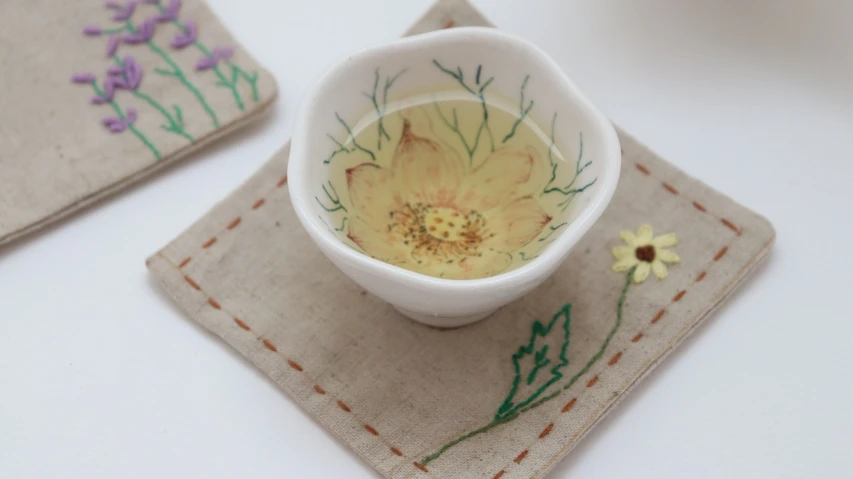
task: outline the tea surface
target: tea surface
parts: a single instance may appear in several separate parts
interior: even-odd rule
[[[469,279],[489,277],[519,267],[531,258],[518,251],[538,238],[554,221],[541,197],[551,174],[546,154],[555,161],[562,161],[562,156],[545,133],[527,117],[521,118],[505,107],[448,94],[413,97],[389,104],[386,114],[380,117],[369,115],[356,123],[347,142],[340,142],[350,149],[370,149],[372,157],[354,167],[352,162],[333,162],[331,178],[345,178],[346,192],[340,192],[351,204],[346,234],[356,248],[377,259],[418,273],[449,279]]]

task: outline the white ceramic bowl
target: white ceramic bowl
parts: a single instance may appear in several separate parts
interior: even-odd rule
[[[496,29],[465,27],[414,36],[356,53],[338,64],[318,80],[298,111],[288,167],[290,196],[301,223],[326,256],[351,279],[413,319],[436,327],[456,327],[479,320],[532,290],[552,274],[606,208],[614,193],[620,172],[621,158],[619,141],[612,125],[578,90],[551,59],[531,43]],[[490,109],[496,106],[523,112],[532,100],[536,104],[526,114],[554,146],[529,157],[543,164],[534,196],[547,212],[540,231],[519,249],[502,252],[519,267],[482,279],[444,279],[415,272],[374,258],[352,230],[362,227],[361,216],[382,216],[386,211],[365,212],[363,203],[353,204],[351,174],[366,163],[392,171],[373,154],[392,149],[395,135],[402,143],[406,129],[386,135],[385,150],[374,144],[355,145],[352,138],[371,120],[394,114],[394,101],[438,90],[464,95],[481,96]],[[450,146],[470,156],[468,174],[505,148],[500,142],[509,132],[491,130],[491,148],[484,134],[479,151],[469,155],[465,145]]]

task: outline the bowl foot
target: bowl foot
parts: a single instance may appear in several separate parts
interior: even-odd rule
[[[394,308],[403,315],[416,321],[437,328],[454,328],[470,324],[486,318],[495,312],[498,308],[481,313],[471,315],[459,316],[440,316],[410,311],[394,305]]]

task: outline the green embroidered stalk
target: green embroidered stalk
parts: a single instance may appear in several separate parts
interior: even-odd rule
[[[128,118],[114,100],[110,99],[104,102],[108,104],[113,108],[118,118],[123,124],[130,131],[150,150],[157,160],[161,160],[161,154],[151,141],[133,125],[133,118]],[[97,82],[94,79],[91,84],[96,95],[102,98],[107,98],[106,92],[98,86]]]
[[[553,160],[553,150],[555,142],[554,137],[555,125],[557,117],[557,113],[555,113],[552,119],[551,126],[550,143],[548,151],[548,158],[551,169],[551,178],[545,186],[541,195],[552,193],[558,193],[567,197],[558,205],[562,212],[566,210],[574,197],[593,185],[597,181],[597,177],[582,187],[573,188],[576,182],[585,169],[592,164],[591,160],[581,166],[583,154],[583,137],[582,132],[579,136],[579,152],[575,167],[574,175],[568,184],[563,187],[552,186],[556,180],[558,164]]]
[[[153,35],[153,24],[150,20],[143,24],[143,29],[148,31],[140,32],[132,23],[129,19],[122,28],[130,34],[139,38],[132,41],[141,43],[142,39],[150,50],[162,59],[172,70],[157,68],[153,69],[158,74],[177,78],[185,88],[189,90],[196,98],[210,117],[215,127],[219,128],[219,122],[215,112],[208,103],[204,96],[187,77],[183,70],[165,51],[155,44],[150,37]]]
[[[155,68],[154,71],[164,76],[169,76],[177,78],[185,88],[191,92],[196,98],[212,121],[214,127],[218,128],[220,124],[215,112],[207,101],[205,97],[191,81],[187,78],[185,73],[178,64],[174,62],[168,54],[150,40],[147,43],[148,47],[165,62],[168,64],[171,70]]]
[[[192,143],[195,139],[184,130],[184,126],[182,113],[180,109],[177,105],[173,105],[175,117],[159,103],[148,95],[138,90],[138,84],[132,90],[134,96],[144,101],[161,113],[167,121],[169,125],[160,125],[163,130],[176,134],[186,139]],[[125,82],[130,82],[126,70],[126,62],[120,59],[117,55],[113,55],[113,59],[119,67],[124,70],[123,75]]]
[[[616,321],[597,351],[587,362],[581,370],[571,377],[567,383],[545,396],[540,396],[557,383],[563,376],[562,370],[569,364],[566,354],[570,338],[570,304],[565,305],[546,326],[538,321],[533,323],[530,340],[515,353],[512,358],[515,374],[509,394],[499,408],[493,421],[479,428],[464,434],[444,445],[435,452],[423,458],[421,464],[426,465],[435,460],[452,447],[470,438],[488,431],[495,427],[515,419],[521,414],[536,408],[557,397],[564,391],[570,388],[594,366],[604,355],[610,343],[622,324],[624,303],[636,267],[632,267],[627,273],[617,304]],[[515,405],[514,400],[523,377],[520,366],[521,360],[532,356],[533,368],[527,378],[527,384],[531,384],[535,379],[537,372],[552,361],[547,358],[548,347],[536,347],[537,338],[543,338],[558,330],[560,324],[561,340],[560,352],[555,364],[550,370],[551,376],[548,381],[519,403]]]
[[[215,61],[210,67],[218,79],[216,85],[229,89],[239,110],[245,112],[245,106],[238,89],[238,82],[241,78],[249,84],[252,94],[252,99],[256,104],[259,100],[259,94],[257,83],[259,76],[256,70],[250,74],[232,62],[227,61],[226,65],[231,68],[230,77],[225,74],[220,66]],[[177,46],[182,47],[187,44],[191,44],[208,59],[216,57],[216,51],[212,51],[198,41],[194,22],[190,21],[182,23],[177,17],[179,6],[170,5],[166,7],[158,4],[157,6],[163,18],[168,18],[170,22],[182,32],[187,42]]]
[[[244,78],[250,85],[254,102],[259,101],[259,95],[256,83],[258,78],[257,72],[254,72],[250,75],[235,64],[229,62],[228,64],[231,68],[231,74],[230,78],[225,75],[219,65],[215,65],[211,67],[218,79],[215,85],[227,88],[230,90],[237,106],[240,111],[244,111],[245,107],[240,94],[237,88],[238,81],[240,77]],[[193,44],[204,56],[211,58],[212,54],[210,50],[196,40]],[[176,20],[172,21],[180,28],[184,27]]]

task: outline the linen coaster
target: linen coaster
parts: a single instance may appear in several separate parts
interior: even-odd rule
[[[138,180],[239,127],[270,105],[278,92],[274,78],[243,51],[206,6],[198,0],[146,0],[50,2],[6,0],[0,4],[0,58],[0,178],[0,245],[40,228]]]
[[[289,200],[286,172],[289,148],[287,144],[260,171],[183,234],[147,261],[152,273],[187,314],[251,360],[315,418],[387,478],[540,478],[721,303],[769,251],[775,235],[769,222],[678,170],[621,131],[624,171],[610,207],[555,274],[535,291],[480,322],[459,329],[439,330],[415,323],[350,281],[325,258],[302,229]],[[410,34],[456,25],[490,25],[463,0],[441,1],[410,30]]]

